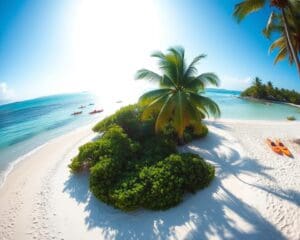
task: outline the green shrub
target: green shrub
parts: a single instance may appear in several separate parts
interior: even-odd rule
[[[154,136],[156,137],[151,137],[145,140],[143,144],[142,151],[142,155],[143,159],[147,159],[148,160],[153,159],[149,162],[156,162],[163,159],[173,153],[177,152],[175,143],[169,139],[162,136]]]
[[[142,198],[145,191],[144,183],[140,180],[137,174],[139,172],[132,172],[134,173],[129,173],[128,176],[123,177],[121,181],[114,187],[114,189],[111,194],[111,198],[114,206],[117,208],[127,211],[135,210],[136,209],[140,207],[140,203]]]
[[[143,168],[140,173],[141,180],[144,184],[146,190],[143,196],[141,205],[145,208],[154,209],[166,209],[176,205],[181,201],[185,192],[194,192],[205,187],[210,183],[214,176],[214,167],[211,165],[204,162],[198,155],[187,153],[183,154],[173,154],[163,160],[152,166]]]
[[[204,124],[200,123],[199,123],[192,126],[190,126],[185,129],[184,134],[184,140],[186,143],[191,141],[195,139],[205,137],[208,133],[208,129]]]
[[[112,159],[121,163],[122,162],[128,161],[128,159],[134,158],[140,148],[139,143],[132,141],[124,132],[120,127],[115,125],[110,127],[103,135],[101,138],[94,142],[88,143],[80,147],[78,156],[74,158],[69,166],[71,170],[75,172],[80,170],[86,167],[90,167],[94,165],[98,162],[101,157],[108,157]]]
[[[82,163],[78,158],[78,156],[77,156],[72,159],[70,165],[69,163],[69,168],[70,168],[72,172],[78,172],[83,168],[83,164]]]
[[[142,108],[137,104],[133,105],[130,105],[122,108],[112,115],[107,117],[98,123],[94,126],[93,130],[97,132],[104,132],[108,130],[112,125],[117,125],[121,127],[129,137],[135,140],[138,140],[146,136],[154,135],[154,120],[150,120],[142,122],[140,119],[142,110]]]
[[[111,187],[118,181],[118,177],[121,173],[122,167],[119,163],[115,161],[110,158],[102,158],[101,160],[90,169],[90,181],[89,179],[90,188],[91,192],[99,199],[107,203],[112,203],[110,200],[110,195]]]
[[[295,121],[297,119],[293,116],[289,116],[288,115],[287,120],[291,121]]]
[[[143,109],[140,105],[136,104],[133,105],[125,106],[112,115],[107,117],[98,123],[94,126],[93,130],[99,132],[104,132],[108,130],[112,126],[116,125],[120,126],[129,137],[134,140],[139,141],[143,141],[148,138],[156,136],[155,131],[154,133],[155,115],[153,118],[146,121],[141,121],[141,116]],[[184,133],[184,137],[185,143],[189,142],[196,138],[204,137],[207,135],[208,131],[207,127],[202,123],[198,123],[186,128]],[[159,135],[170,140],[176,142],[177,138],[176,132],[174,128],[171,123],[165,127]]]
[[[89,186],[92,193],[99,199],[104,202],[122,210],[129,211],[142,207],[149,209],[166,209],[176,205],[181,202],[185,193],[190,192],[194,192],[208,185],[214,176],[214,167],[204,162],[198,155],[185,153],[178,154],[176,148],[176,134],[173,127],[169,125],[158,135],[154,134],[154,121],[140,122],[140,114],[141,110],[138,105],[132,105],[121,109],[115,114],[103,120],[94,127],[94,130],[103,132],[103,136],[95,142],[88,143],[80,147],[78,156],[74,158],[69,166],[73,172],[77,172],[83,169],[89,169],[90,173]],[[208,131],[207,127],[200,123],[195,126],[188,127],[185,131],[185,140],[190,141],[197,137],[206,135]]]
[[[214,177],[215,171],[213,166],[207,163],[201,158],[198,155],[189,153],[184,153],[180,154],[175,154],[171,155],[163,161],[172,166],[173,170],[176,174],[176,175],[181,176],[184,180],[183,187],[186,191],[190,192],[194,192],[207,186],[211,181]]]
[[[188,192],[192,193],[207,186],[212,180],[214,176],[214,167],[204,162],[198,155],[187,153],[181,154],[173,154],[150,166],[145,166],[142,168],[138,168],[133,171],[132,169],[127,171],[116,162],[109,158],[104,158],[91,168],[90,181],[90,188],[93,194],[99,199],[115,207],[126,211],[130,211],[142,207],[147,209],[158,210],[167,209],[176,205],[182,201],[184,193]]]
[[[141,206],[153,210],[166,209],[174,206],[181,202],[184,193],[183,186],[184,181],[181,176],[178,176],[171,170],[170,165],[162,161],[156,165],[149,167],[144,167],[140,173],[140,180],[144,183],[146,191],[144,192],[143,197],[141,201]]]

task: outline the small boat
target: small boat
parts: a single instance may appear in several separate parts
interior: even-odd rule
[[[89,106],[95,105],[94,104],[94,103],[90,103]]]
[[[123,101],[120,100],[116,101],[116,103],[123,103],[121,102]]]
[[[79,112],[75,112],[70,115],[76,116],[75,115],[83,114],[82,113],[82,111],[77,111]]]
[[[272,140],[268,139],[267,138],[266,142],[271,149],[276,153],[281,155],[282,153],[281,148],[275,144]]]
[[[277,146],[279,147],[283,154],[284,154],[289,157],[293,157],[293,156],[289,149],[278,139],[276,141]]]
[[[94,110],[88,114],[95,114],[103,112],[103,109],[99,109],[101,110]]]
[[[81,109],[82,109],[86,107],[87,106],[83,106],[83,105],[78,108]]]

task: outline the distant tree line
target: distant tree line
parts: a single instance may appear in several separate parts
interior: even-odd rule
[[[278,88],[273,86],[273,85],[270,81],[265,84],[262,83],[262,80],[257,77],[256,77],[253,82],[251,87],[248,88],[244,91],[241,94],[242,97],[252,97],[252,98],[268,100],[274,101],[278,101],[296,104],[300,104],[300,93],[299,93],[294,90],[290,90],[281,88],[281,89]]]

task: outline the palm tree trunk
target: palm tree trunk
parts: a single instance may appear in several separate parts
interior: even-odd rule
[[[287,41],[287,44],[289,48],[293,59],[296,65],[298,72],[300,78],[300,61],[297,53],[293,44],[292,43],[290,30],[288,24],[286,13],[284,8],[282,8],[283,21],[285,32],[286,37]]]
[[[178,144],[180,145],[184,145],[184,129],[182,132],[181,130],[178,134]]]

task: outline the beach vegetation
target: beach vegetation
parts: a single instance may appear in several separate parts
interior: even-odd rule
[[[90,172],[89,179],[89,184],[91,192],[100,200],[108,204],[125,211],[131,211],[140,208],[156,210],[168,209],[180,203],[186,193],[195,193],[196,191],[205,187],[211,182],[214,176],[214,167],[205,161],[198,155],[187,153],[179,153],[176,147],[177,143],[176,132],[172,125],[168,125],[156,135],[154,130],[155,118],[146,120],[146,126],[141,118],[144,108],[137,104],[122,108],[114,114],[104,119],[94,127],[94,131],[99,131],[103,133],[102,137],[92,142],[86,144],[80,147],[78,155],[74,158],[69,166],[74,175],[78,172],[86,170]],[[184,132],[185,141],[190,141],[194,139],[207,134],[207,127],[201,124],[197,128],[190,126]]]
[[[272,83],[268,82],[265,84],[262,83],[262,80],[257,77],[256,77],[253,82],[251,86],[242,92],[241,95],[243,97],[249,97],[258,99],[274,101],[290,103],[299,105],[300,103],[300,93],[299,93],[294,90],[290,90],[281,88],[281,89],[274,87]]]
[[[277,37],[279,32],[279,38],[273,42],[270,48],[270,51],[273,51],[276,47],[279,51],[275,59],[275,63],[288,57],[290,63],[295,63],[298,70],[300,76],[300,67],[299,52],[300,54],[299,39],[300,35],[299,28],[300,4],[299,0],[244,0],[239,3],[235,5],[234,16],[237,20],[239,22],[245,18],[248,15],[252,13],[263,9],[269,11],[269,17],[266,28],[262,30],[264,34],[269,39],[272,33],[276,33]]]
[[[293,116],[289,116],[288,115],[287,120],[291,121],[295,121],[297,119]]]
[[[220,110],[217,104],[211,99],[202,95],[208,85],[219,86],[219,79],[215,73],[204,73],[198,74],[197,65],[206,56],[202,54],[194,58],[190,64],[186,64],[185,51],[182,47],[171,47],[164,53],[159,51],[152,54],[153,57],[158,59],[158,65],[160,72],[157,73],[147,69],[141,69],[136,74],[136,79],[141,80],[145,79],[157,83],[160,88],[147,92],[140,97],[139,104],[144,107],[141,117],[142,120],[155,119],[155,124],[154,128],[156,133],[162,132],[170,124],[175,130],[180,144],[184,142],[184,135],[186,128],[191,127],[197,129],[203,118],[211,116],[216,117],[220,116]]]
[[[270,40],[272,36],[276,36],[278,38],[275,38],[270,46],[269,51],[272,52],[278,49],[274,62],[275,64],[280,61],[287,59],[292,64],[296,62],[289,48],[289,45],[286,38],[285,29],[283,20],[282,15],[277,13],[273,12],[270,16],[266,26],[263,31],[263,34]],[[287,19],[289,27],[291,34],[291,41],[294,46],[297,57],[300,53],[300,41],[299,43],[300,35],[300,11],[297,17],[292,18],[291,15],[287,15]]]

